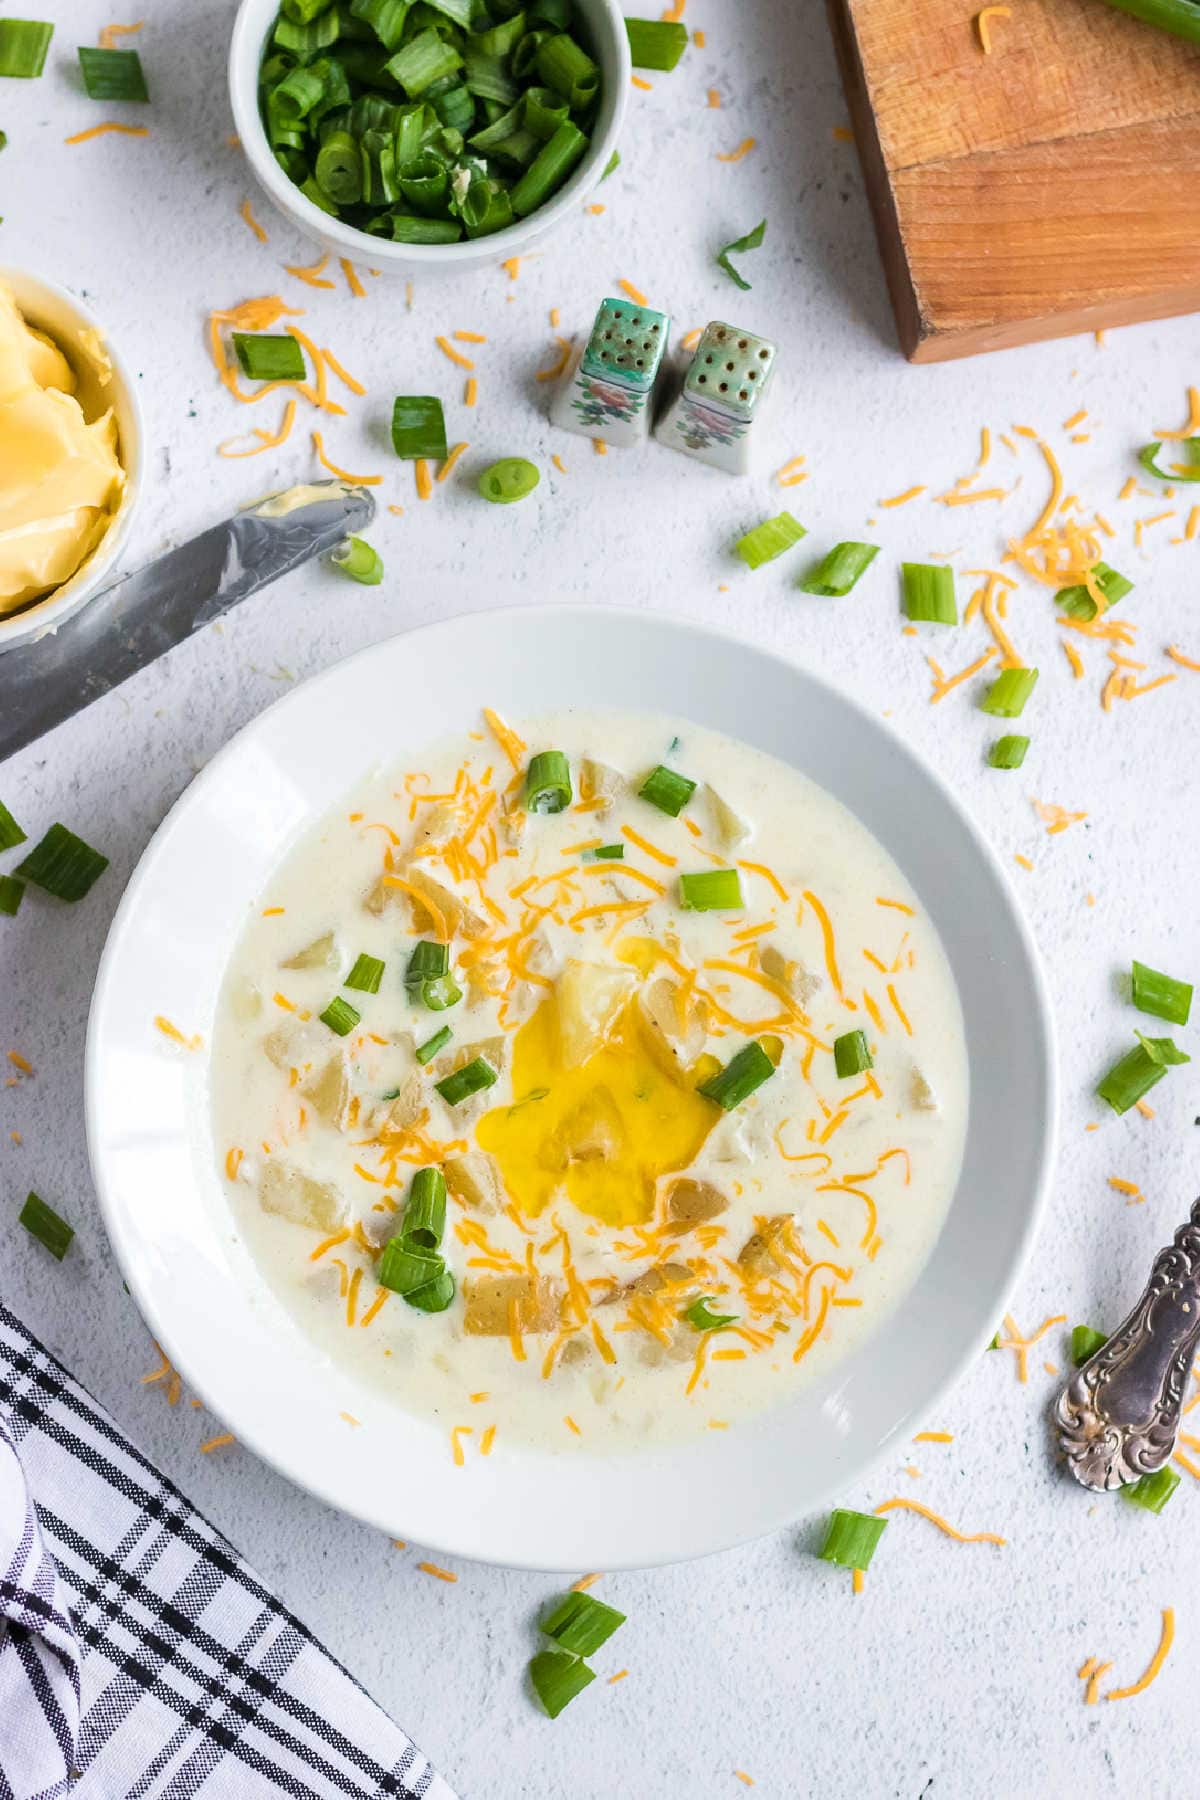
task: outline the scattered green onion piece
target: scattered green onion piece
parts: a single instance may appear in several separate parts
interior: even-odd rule
[[[36,78],[41,76],[54,28],[53,23],[15,19],[0,19],[0,77]]]
[[[451,1040],[452,1032],[450,1026],[444,1026],[423,1044],[417,1047],[415,1051],[416,1060],[423,1066],[431,1062]]]
[[[1167,470],[1161,470],[1155,461],[1162,448],[1161,442],[1153,442],[1143,447],[1138,454],[1138,461],[1148,473],[1162,481],[1191,483],[1200,482],[1200,438],[1190,438],[1172,444],[1170,453],[1181,457],[1181,462]]]
[[[348,130],[334,129],[324,138],[315,160],[315,174],[322,191],[339,206],[355,205],[361,200],[363,191],[363,177],[362,158],[359,142]]]
[[[319,1015],[322,1022],[338,1036],[345,1037],[360,1023],[361,1015],[354,1007],[341,996],[336,996]]]
[[[444,1269],[444,1263],[440,1254],[427,1252],[409,1246],[403,1236],[392,1237],[385,1247],[377,1272],[377,1279],[380,1285],[404,1296],[435,1280]]]
[[[1085,583],[1058,589],[1053,600],[1058,611],[1069,618],[1086,622],[1093,620],[1101,609]],[[1122,599],[1133,589],[1133,583],[1103,562],[1098,562],[1091,571],[1094,584],[1105,598],[1105,612]]]
[[[432,28],[421,32],[404,45],[385,65],[386,71],[413,99],[419,98],[433,84],[447,76],[455,74],[462,65],[462,59],[457,50]]]
[[[944,565],[910,563],[904,562],[902,568],[904,614],[912,621],[954,625],[958,623],[953,574],[950,568]]]
[[[17,1221],[58,1260],[62,1261],[75,1234],[74,1229],[38,1196],[36,1192],[31,1191],[27,1196]]]
[[[752,285],[742,276],[729,259],[731,254],[745,252],[758,248],[763,242],[767,222],[764,217],[750,232],[728,243],[717,252],[716,261],[718,265],[741,290],[749,291]]]
[[[569,761],[562,751],[553,750],[535,755],[529,762],[525,780],[524,803],[527,812],[541,814],[555,814],[564,810],[571,802],[572,790]]]
[[[552,137],[544,144],[531,164],[511,190],[510,198],[513,212],[518,218],[523,218],[541,206],[568,177],[587,149],[589,139],[572,123],[568,121],[560,125]]]
[[[820,1559],[840,1566],[864,1571],[868,1569],[873,1556],[888,1523],[886,1519],[845,1509],[835,1509],[831,1515],[824,1543],[819,1555]]]
[[[444,461],[447,455],[447,439],[442,403],[439,398],[427,396],[396,396],[393,402],[391,433],[393,449],[398,457],[411,460],[421,458]]]
[[[25,892],[25,883],[10,875],[0,875],[0,915],[11,917],[17,915]]]
[[[565,96],[573,113],[581,111],[595,99],[599,88],[600,73],[596,63],[568,33],[559,32],[549,38],[538,50],[536,68],[542,84]]]
[[[534,463],[522,458],[509,457],[492,464],[479,478],[478,491],[486,499],[494,503],[511,504],[531,494],[540,482],[540,472]]]
[[[457,1106],[466,1099],[494,1084],[498,1078],[497,1072],[485,1058],[478,1057],[433,1085],[449,1106]]]
[[[1163,1037],[1151,1038],[1136,1030],[1135,1035],[1150,1057],[1163,1066],[1176,1066],[1189,1063],[1191,1059],[1189,1055],[1178,1048],[1170,1038]]]
[[[330,553],[330,560],[334,567],[362,585],[378,585],[382,580],[384,569],[383,561],[378,551],[363,538],[351,535]]]
[[[698,1331],[719,1330],[737,1322],[737,1315],[718,1314],[711,1311],[709,1305],[709,1297],[699,1296],[684,1310],[683,1317]]]
[[[750,569],[754,570],[778,557],[800,540],[807,532],[789,512],[785,511],[771,519],[764,521],[741,537],[733,546],[733,553],[742,559]]]
[[[987,755],[987,761],[990,767],[1002,770],[1011,770],[1020,768],[1023,763],[1031,740],[1026,736],[1014,734],[1001,737],[990,746]]]
[[[738,910],[745,907],[739,872],[735,869],[713,869],[705,871],[681,874],[679,878],[679,897],[681,906],[689,910],[701,911],[718,910]]]
[[[404,1297],[408,1305],[430,1314],[446,1310],[452,1301],[456,1288],[455,1277],[444,1266],[434,1278],[420,1287],[407,1293]]]
[[[415,215],[393,214],[390,219],[391,235],[394,241],[409,243],[448,243],[458,241],[463,235],[462,225],[458,220],[424,218]]]
[[[405,981],[408,987],[420,986],[425,980],[442,976],[449,972],[449,950],[447,945],[433,940],[422,939],[412,948],[406,968]]]
[[[428,1167],[417,1170],[411,1182],[403,1219],[402,1234],[407,1244],[435,1251],[441,1243],[445,1225],[447,1192],[444,1176],[438,1168]]]
[[[1181,1476],[1169,1466],[1165,1466],[1151,1474],[1143,1475],[1137,1482],[1121,1487],[1120,1492],[1123,1499],[1151,1513],[1160,1514],[1181,1482]]]
[[[424,983],[421,992],[421,998],[424,1005],[428,1010],[439,1011],[446,1010],[457,1004],[462,998],[462,991],[453,975],[447,975]]]
[[[16,866],[14,873],[59,899],[73,903],[83,898],[108,866],[108,858],[93,849],[60,823],[54,823],[33,850]]]
[[[0,802],[0,851],[7,850],[27,840],[27,835],[1,800]]]
[[[263,335],[235,331],[232,335],[234,348],[243,371],[248,379],[258,381],[292,381],[305,379],[306,370],[302,350],[297,340],[289,335]]]
[[[107,49],[79,45],[78,54],[84,86],[89,98],[97,101],[130,102],[148,102],[149,96],[139,54],[135,49]]]
[[[1132,1004],[1140,1011],[1180,1026],[1188,1025],[1193,995],[1193,984],[1179,981],[1134,960],[1132,964]]]
[[[669,816],[677,818],[695,791],[696,782],[660,764],[649,773],[639,790],[639,796]]]
[[[631,60],[634,67],[668,73],[676,67],[688,44],[688,27],[682,23],[625,17],[625,27],[629,42]]]
[[[1174,1046],[1170,1039],[1151,1039],[1135,1032],[1139,1042],[1112,1067],[1097,1086],[1096,1092],[1117,1114],[1124,1114],[1167,1074],[1168,1065],[1190,1061],[1189,1057]]]
[[[700,1085],[697,1091],[729,1112],[735,1108],[775,1073],[775,1065],[759,1041],[752,1040],[738,1051],[726,1066]]]
[[[619,843],[596,846],[590,849],[583,851],[581,860],[585,862],[617,860],[624,860],[624,845]]]
[[[549,1717],[556,1718],[595,1678],[595,1673],[583,1659],[561,1650],[556,1649],[538,1652],[530,1661],[529,1672],[531,1683],[538,1698]]]
[[[620,164],[620,156],[619,151],[614,150],[600,178],[601,182],[607,179],[617,169]]]
[[[345,978],[343,985],[349,989],[373,994],[378,993],[385,968],[385,961],[365,953],[360,953],[350,971]]]
[[[866,1036],[862,1029],[856,1029],[836,1037],[834,1044],[835,1069],[838,1077],[844,1079],[871,1069],[873,1062]]]
[[[1000,1334],[998,1330],[993,1336],[986,1348],[989,1351],[999,1350],[1001,1346]]]
[[[594,1653],[626,1622],[626,1615],[584,1591],[571,1591],[562,1597],[542,1621],[539,1628],[544,1635],[553,1639],[561,1649],[580,1656],[588,1656]]]
[[[1019,718],[1038,680],[1039,671],[1035,668],[1008,667],[1001,670],[980,702],[981,710],[993,716],[1008,718]]]
[[[1108,1336],[1087,1325],[1078,1325],[1073,1328],[1071,1336],[1071,1352],[1073,1363],[1078,1367],[1091,1359],[1108,1341]]]
[[[1200,42],[1200,20],[1193,0],[1107,0],[1108,4],[1129,15],[1178,37],[1194,42]]]
[[[854,541],[844,541],[837,544],[822,560],[809,575],[796,584],[801,592],[827,597],[843,597],[849,594],[867,568],[878,554],[878,546]]]

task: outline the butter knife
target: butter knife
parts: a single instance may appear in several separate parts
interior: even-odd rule
[[[0,654],[0,762],[115,688],[146,665],[219,618],[251,594],[340,543],[348,535],[369,525],[376,508],[369,493],[336,480],[296,487],[265,498],[105,589],[56,630]]]

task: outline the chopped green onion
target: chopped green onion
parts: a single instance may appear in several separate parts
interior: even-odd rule
[[[429,1167],[418,1170],[412,1180],[403,1219],[402,1235],[407,1244],[435,1251],[441,1243],[445,1224],[447,1191],[444,1176],[438,1168]]]
[[[363,538],[355,536],[347,538],[330,553],[330,560],[334,567],[362,585],[377,585],[381,582],[384,571],[383,561],[378,551]]]
[[[1139,1480],[1120,1489],[1122,1498],[1134,1505],[1155,1514],[1160,1514],[1181,1482],[1181,1476],[1169,1466],[1165,1466],[1151,1474],[1143,1475]]]
[[[1135,1035],[1150,1057],[1163,1066],[1176,1066],[1189,1063],[1191,1059],[1189,1055],[1178,1048],[1169,1037],[1150,1038],[1135,1030]]]
[[[601,182],[607,179],[617,168],[620,164],[620,156],[619,151],[614,150],[600,178]]]
[[[1030,742],[1029,737],[1015,734],[1002,736],[990,746],[987,755],[988,766],[1003,770],[1011,770],[1020,768],[1024,761]]]
[[[349,989],[373,994],[378,993],[385,968],[385,961],[365,953],[360,953],[350,971],[345,978],[343,985]]]
[[[498,1073],[484,1057],[477,1057],[433,1085],[449,1106],[456,1106],[473,1095],[493,1085],[498,1079]]]
[[[401,191],[406,201],[418,212],[433,215],[445,212],[450,196],[450,172],[444,160],[430,149],[420,153],[410,161],[402,165],[399,178]]]
[[[669,816],[678,817],[696,789],[696,782],[660,764],[649,773],[639,790],[639,796]]]
[[[421,458],[445,461],[447,454],[447,438],[442,403],[439,398],[426,396],[398,396],[394,398],[391,431],[392,445],[397,456],[409,460]]]
[[[1074,1364],[1078,1367],[1090,1360],[1108,1341],[1108,1336],[1086,1325],[1078,1325],[1073,1328],[1071,1336],[1071,1353]]]
[[[1192,42],[1200,42],[1200,22],[1194,0],[1107,0],[1108,4],[1129,15],[1176,36]]]
[[[309,63],[339,40],[342,22],[339,9],[335,5],[326,11],[323,17],[312,17],[295,21],[282,17],[276,21],[272,41],[278,49],[288,52],[302,63]]]
[[[738,556],[753,570],[778,557],[800,540],[807,532],[789,512],[785,511],[775,517],[761,523],[740,538],[733,546],[733,553]]]
[[[486,499],[494,503],[511,504],[531,494],[540,482],[540,472],[535,464],[523,458],[509,457],[495,462],[479,478],[478,491]]]
[[[550,37],[539,49],[536,61],[537,72],[543,84],[566,97],[572,112],[581,111],[595,99],[599,88],[600,72],[592,58],[564,31]]]
[[[4,803],[0,800],[0,851],[6,850],[26,841],[27,834],[19,825]]]
[[[568,112],[567,103],[554,93],[551,89],[535,86],[525,91],[522,106],[522,117],[526,129],[540,141],[548,141],[561,124],[566,121]]]
[[[537,209],[562,185],[582,157],[588,146],[588,139],[572,122],[566,121],[558,127],[553,136],[546,142],[512,189],[510,195],[512,210],[516,217],[523,218]]]
[[[299,190],[303,196],[327,215],[336,217],[339,209],[324,193],[314,175],[310,175],[300,185]]]
[[[268,335],[236,332],[232,334],[234,348],[241,366],[248,379],[258,381],[291,381],[304,379],[306,371],[302,350],[297,340],[290,335]]]
[[[571,1591],[562,1597],[540,1624],[541,1633],[555,1640],[561,1649],[579,1656],[589,1656],[599,1649],[626,1621],[626,1615],[584,1591]]]
[[[1158,1017],[1180,1026],[1188,1025],[1193,994],[1192,984],[1179,981],[1134,960],[1132,964],[1132,1002],[1139,1011]]]
[[[1191,483],[1200,482],[1200,438],[1190,438],[1172,444],[1170,453],[1181,458],[1179,464],[1174,464],[1166,471],[1157,466],[1156,459],[1162,448],[1161,442],[1152,442],[1139,451],[1138,460],[1148,473],[1162,481]]]
[[[952,570],[944,565],[910,563],[904,562],[902,568],[904,614],[912,621],[954,625],[959,623]]]
[[[873,1068],[873,1061],[865,1034],[862,1029],[856,1029],[836,1037],[834,1044],[835,1069],[838,1077],[845,1079]]]
[[[407,1293],[404,1297],[410,1306],[430,1314],[446,1310],[453,1298],[456,1290],[455,1278],[449,1270],[443,1267],[434,1278],[422,1286]]]
[[[319,1016],[321,1021],[338,1036],[345,1037],[360,1023],[361,1015],[354,1007],[341,996],[336,996]]]
[[[136,50],[98,48],[87,46],[78,46],[78,56],[85,89],[90,100],[125,102],[148,102],[149,96],[139,54]]]
[[[391,53],[397,48],[402,38],[406,18],[412,0],[352,0],[350,11],[352,17],[363,20],[370,25],[384,47]]]
[[[1005,667],[997,676],[980,702],[980,709],[993,716],[1012,718],[1019,717],[1038,680],[1038,668]]]
[[[14,873],[59,899],[73,903],[83,898],[108,866],[108,858],[93,849],[75,834],[59,823],[55,823],[16,868]]]
[[[429,1010],[440,1011],[450,1009],[462,999],[462,991],[453,975],[447,975],[424,983],[421,992],[421,998],[425,1007]]]
[[[54,28],[52,23],[14,19],[0,19],[0,77],[36,78],[41,76]]]
[[[75,1234],[74,1229],[40,1198],[35,1191],[28,1194],[17,1221],[50,1252],[57,1260],[62,1261]]]
[[[583,1659],[561,1650],[540,1651],[530,1660],[529,1676],[536,1695],[549,1717],[556,1718],[595,1678],[595,1673]]]
[[[742,290],[749,291],[752,286],[738,271],[729,260],[731,253],[742,253],[758,248],[763,242],[767,222],[764,217],[751,231],[728,243],[717,252],[716,263],[736,284]]]
[[[706,871],[681,874],[679,878],[679,902],[685,909],[698,911],[743,909],[744,903],[739,872],[735,869],[715,869]]]
[[[711,1311],[709,1305],[709,1297],[699,1296],[684,1310],[683,1317],[698,1331],[719,1330],[737,1322],[737,1315],[718,1314]]]
[[[436,1011],[446,1010],[461,1001],[462,991],[450,970],[448,946],[428,940],[420,940],[411,952],[405,974],[405,983],[410,1003]]]
[[[1176,1048],[1170,1039],[1150,1039],[1136,1032],[1139,1042],[1112,1067],[1097,1086],[1096,1092],[1117,1114],[1124,1114],[1160,1080],[1166,1075],[1168,1065],[1186,1062],[1191,1059]]]
[[[0,875],[0,915],[12,917],[16,915],[20,907],[25,891],[25,883],[10,875]]]
[[[423,1066],[428,1064],[451,1041],[452,1033],[450,1026],[444,1026],[423,1044],[417,1047],[414,1053],[417,1061]]]
[[[410,98],[417,99],[435,83],[456,72],[462,65],[462,59],[457,50],[433,29],[426,29],[407,42],[385,65],[385,72],[403,88]]]
[[[391,237],[394,241],[410,243],[447,243],[456,241],[463,236],[462,224],[456,220],[423,218],[413,215],[395,213],[390,216]]]
[[[1101,609],[1086,583],[1059,589],[1055,595],[1055,607],[1066,617],[1087,622],[1093,620]],[[1105,599],[1105,612],[1116,604],[1133,589],[1133,583],[1103,562],[1097,562],[1091,572],[1092,581]]]
[[[831,1515],[824,1543],[819,1555],[820,1559],[840,1566],[864,1571],[868,1569],[873,1556],[888,1523],[886,1519],[845,1509],[835,1509]]]
[[[340,207],[358,204],[363,196],[363,161],[360,143],[347,129],[332,129],[324,136],[315,160],[315,174],[322,191]]]
[[[459,209],[469,238],[475,239],[505,228],[513,222],[512,204],[508,193],[494,178],[473,178]],[[499,153],[520,160],[517,149],[518,140],[514,136]],[[521,134],[522,139],[529,137],[529,154],[533,154],[535,141],[527,134]]]
[[[430,1253],[410,1246],[403,1235],[392,1238],[386,1245],[377,1272],[377,1279],[380,1285],[405,1296],[434,1280],[444,1269],[444,1259],[436,1252]]]
[[[572,801],[572,789],[569,763],[565,753],[556,750],[537,754],[530,760],[525,778],[524,803],[529,813],[554,814],[563,811]]]
[[[624,845],[620,843],[595,846],[582,852],[581,860],[585,862],[615,860],[624,860]]]
[[[626,17],[625,25],[633,67],[668,72],[676,67],[688,44],[688,27],[680,22],[647,20]]]
[[[878,554],[878,546],[855,541],[844,541],[837,544],[822,560],[809,575],[796,584],[801,592],[828,597],[843,597],[849,593]]]
[[[759,1040],[752,1040],[736,1053],[727,1065],[698,1087],[698,1092],[711,1099],[728,1112],[735,1108],[775,1073],[775,1066]]]

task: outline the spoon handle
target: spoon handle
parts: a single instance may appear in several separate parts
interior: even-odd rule
[[[1200,1199],[1170,1245],[1158,1252],[1145,1290],[1123,1324],[1074,1375],[1060,1396],[1054,1414],[1071,1473],[1085,1486],[1097,1490],[1116,1489],[1162,1467],[1173,1452],[1181,1420],[1184,1394],[1200,1334]]]

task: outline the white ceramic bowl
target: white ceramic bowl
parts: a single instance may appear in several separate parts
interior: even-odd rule
[[[127,476],[122,501],[107,532],[71,579],[19,613],[0,617],[0,652],[55,629],[104,587],[128,534],[141,488],[144,434],[144,422],[135,381],[101,322],[76,298],[53,283],[20,269],[0,266],[0,280],[9,284],[26,321],[52,339],[68,358],[79,380],[77,396],[89,421],[113,406],[118,429],[118,452]],[[107,381],[80,345],[80,332],[97,331],[113,369]]]
[[[396,243],[358,231],[325,213],[306,198],[282,171],[269,145],[258,106],[258,77],[265,44],[278,13],[278,0],[241,0],[233,30],[229,61],[230,96],[236,128],[253,173],[266,195],[305,235],[330,252],[393,274],[466,271],[526,253],[533,242],[578,208],[600,180],[617,143],[628,96],[631,68],[627,34],[618,0],[575,0],[602,75],[602,97],[588,150],[571,176],[546,204],[525,219],[484,238],[445,245],[412,245]]]
[[[454,618],[370,648],[292,692],[241,732],[184,793],[148,847],[121,902],[102,961],[89,1024],[86,1073],[88,1138],[102,1210],[127,1281],[152,1331],[190,1385],[239,1440],[324,1500],[393,1534],[453,1554],[545,1569],[607,1569],[693,1557],[780,1527],[831,1498],[849,1496],[867,1466],[905,1441],[991,1337],[1032,1238],[1048,1177],[1056,1106],[1051,1025],[1033,944],[995,857],[948,791],[888,727],[815,677],[772,655],[680,622],[617,610],[526,609]],[[915,1286],[875,1339],[771,1411],[684,1444],[618,1456],[550,1455],[506,1445],[502,1428],[490,1459],[453,1467],[443,1426],[411,1415],[316,1348],[257,1274],[236,1231],[217,1169],[208,1112],[206,1053],[177,1050],[152,1025],[157,1013],[211,1042],[217,993],[229,955],[267,878],[287,850],[370,766],[414,752],[493,706],[516,720],[548,703],[678,714],[740,738],[797,766],[849,806],[904,868],[942,937],[960,989],[971,1069],[971,1103],[963,1173],[945,1226]],[[455,717],[448,716],[444,670],[453,668]]]

